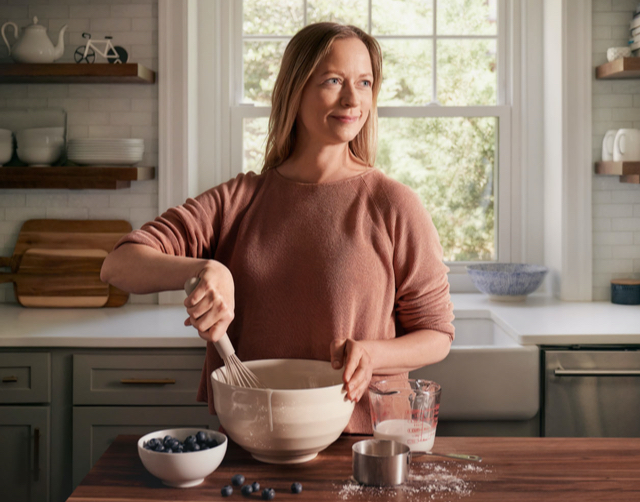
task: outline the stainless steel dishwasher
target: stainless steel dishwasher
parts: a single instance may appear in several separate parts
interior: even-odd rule
[[[626,346],[590,346],[569,347],[542,347],[542,364],[545,369],[544,374],[543,399],[541,404],[542,414],[541,435],[552,437],[640,437],[640,345]]]

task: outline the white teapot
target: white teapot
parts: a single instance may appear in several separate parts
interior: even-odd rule
[[[34,24],[28,26],[23,29],[22,35],[18,38],[18,26],[13,22],[7,22],[3,24],[0,31],[3,39],[9,50],[9,54],[13,60],[19,63],[51,63],[60,58],[64,52],[64,33],[67,28],[67,24],[63,26],[58,35],[58,42],[56,46],[53,45],[46,32],[46,28],[42,25],[37,24],[38,20],[36,16],[33,19]],[[14,35],[17,39],[11,47],[5,35],[5,27],[12,26],[14,30]]]

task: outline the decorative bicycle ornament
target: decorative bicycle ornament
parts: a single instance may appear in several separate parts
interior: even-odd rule
[[[113,37],[109,36],[105,36],[105,40],[91,40],[91,34],[86,32],[81,35],[87,39],[87,44],[78,47],[74,54],[74,59],[77,64],[83,62],[91,64],[95,62],[96,53],[100,56],[107,59],[110,64],[122,63],[126,63],[128,59],[128,53],[122,46],[114,46],[111,41]]]

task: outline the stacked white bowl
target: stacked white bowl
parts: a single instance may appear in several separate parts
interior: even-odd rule
[[[0,129],[0,166],[4,165],[11,159],[13,152],[13,136],[11,130],[4,129]]]
[[[87,138],[85,139],[73,139],[69,141],[67,156],[69,160],[75,163],[83,165],[106,166],[116,166],[120,165],[131,166],[137,164],[142,160],[144,151],[144,139],[124,138],[105,139]]]
[[[58,160],[61,156],[64,150],[64,127],[47,127],[45,128],[35,128],[23,129],[16,132],[17,148],[18,158],[32,167],[47,167]]]

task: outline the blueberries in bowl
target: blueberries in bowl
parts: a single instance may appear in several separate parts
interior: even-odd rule
[[[218,442],[213,438],[209,439],[204,431],[198,431],[197,435],[190,435],[183,442],[167,434],[164,438],[152,438],[143,445],[145,449],[157,452],[172,453],[178,453],[191,452],[205,450],[218,446]]]

